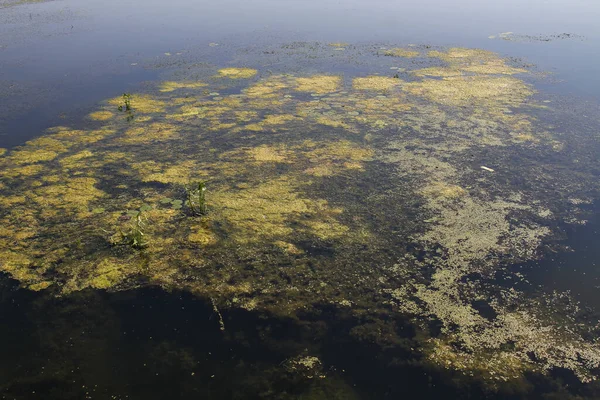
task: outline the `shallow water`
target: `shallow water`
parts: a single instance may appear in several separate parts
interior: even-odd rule
[[[598,6],[589,2],[480,2],[399,4],[395,2],[185,2],[0,2],[0,196],[1,342],[0,387],[3,398],[266,398],[270,399],[495,398],[597,398],[599,368],[597,242],[599,149]],[[196,188],[206,181],[206,213]]]

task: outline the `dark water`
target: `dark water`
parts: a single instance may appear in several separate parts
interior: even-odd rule
[[[550,375],[530,374],[527,389],[506,387],[495,392],[484,389],[476,379],[457,386],[452,372],[425,368],[413,349],[420,339],[408,320],[392,313],[379,316],[399,334],[387,350],[368,338],[370,330],[381,329],[377,324],[324,303],[296,319],[275,317],[241,310],[216,311],[211,302],[188,293],[147,288],[112,293],[89,289],[59,298],[48,292],[34,293],[18,287],[18,283],[4,277],[0,294],[0,377],[3,399],[85,399],[196,399],[360,399],[599,398],[595,384],[582,385],[568,371],[554,370]],[[538,86],[546,92],[586,100],[588,113],[598,112],[600,97],[600,24],[600,5],[590,1],[483,2],[479,1],[441,2],[355,1],[227,1],[223,2],[159,1],[130,2],[65,0],[0,8],[0,147],[10,148],[42,134],[44,129],[67,122],[76,125],[99,101],[138,89],[191,61],[222,62],[235,50],[267,44],[301,41],[454,46],[483,48],[533,64],[538,71],[550,71],[553,75]],[[534,290],[571,291],[592,316],[600,307],[598,207],[590,207],[590,223],[584,226],[566,225],[555,256],[547,256],[544,261],[519,265]],[[290,368],[293,357],[320,353],[319,379],[296,375]],[[309,254],[319,257],[332,257],[326,246],[312,248]],[[494,318],[486,302],[475,301],[473,307]],[[516,35],[510,40],[487,37],[510,31]],[[227,328],[220,330],[220,318]]]
[[[592,218],[584,225],[568,225],[564,227],[566,239],[559,242],[561,246],[561,251],[551,252],[544,257],[542,261],[530,262],[523,265],[515,265],[512,270],[524,272],[530,286],[539,290],[548,290],[567,291],[580,301],[584,308],[589,311],[600,310],[600,269],[598,265],[600,258],[600,247],[597,240],[600,236],[600,209],[598,203],[588,206]]]
[[[3,394],[4,398],[117,398],[233,398],[237,399],[282,398],[397,398],[404,393],[413,392],[423,398],[439,398],[446,390],[438,379],[399,361],[408,357],[408,352],[391,352],[381,359],[369,344],[361,343],[351,336],[349,330],[357,322],[349,316],[337,313],[332,309],[323,308],[321,318],[301,321],[266,318],[241,311],[223,314],[227,329],[224,335],[218,328],[218,322],[211,306],[186,293],[168,293],[159,290],[147,289],[110,294],[86,291],[70,298],[50,299],[12,290],[8,286],[3,289],[2,319],[11,321],[12,330],[2,329],[2,377],[13,382]],[[327,379],[312,381],[299,378],[286,369],[286,362],[300,352],[310,352],[320,347],[324,348],[323,360],[328,367],[325,371]],[[412,333],[406,325],[407,347]],[[397,366],[389,367],[388,362],[397,359]],[[326,325],[324,321],[336,321]],[[404,321],[398,320],[400,328]]]

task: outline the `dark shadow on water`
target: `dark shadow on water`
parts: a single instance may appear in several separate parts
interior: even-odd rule
[[[185,292],[168,292],[158,288],[146,288],[113,293],[89,290],[61,297],[19,289],[13,281],[3,278],[0,282],[0,355],[0,398],[21,399],[39,398],[50,399],[324,399],[500,399],[553,398],[521,391],[492,393],[484,391],[475,380],[458,385],[450,372],[433,370],[424,364],[421,355],[414,351],[420,338],[414,326],[400,315],[391,313],[356,316],[348,308],[322,304],[296,318],[279,317],[243,310],[221,310],[225,331],[219,330],[219,316],[214,310],[211,302]],[[576,385],[558,371],[552,379],[535,376],[529,377],[543,392],[563,390],[565,384]],[[317,356],[322,363],[311,370],[295,368],[294,359]]]
[[[398,319],[379,326],[377,321],[361,321],[333,307],[322,307],[321,311],[298,319],[272,317],[242,310],[222,312],[226,329],[223,333],[211,303],[184,292],[167,292],[155,287],[116,293],[88,290],[65,297],[57,298],[48,293],[36,293],[16,288],[13,282],[3,278],[0,313],[3,323],[0,329],[0,369],[2,398],[26,399],[30,398],[59,399],[104,398],[186,399],[190,398],[231,399],[286,399],[290,398],[339,399],[388,399],[407,393],[433,399],[448,391],[419,366],[411,365],[414,361],[410,353],[414,331],[405,321]],[[389,342],[389,351],[384,354],[376,342],[376,330],[392,326],[405,337]],[[294,358],[317,355],[323,364],[313,372],[292,369]]]

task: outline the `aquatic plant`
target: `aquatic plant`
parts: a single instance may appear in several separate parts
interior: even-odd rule
[[[194,184],[192,184],[185,186],[186,196],[186,203],[189,208],[193,214],[198,215],[205,215],[207,212],[206,200],[205,198],[206,186],[205,182],[201,181]]]
[[[118,110],[121,111],[125,110],[126,111],[131,111],[131,94],[127,93],[124,93],[122,96],[122,100],[123,104],[118,106]]]
[[[135,213],[135,214],[131,219],[131,226],[127,231],[119,230],[120,240],[113,244],[120,245],[124,245],[129,246],[135,249],[141,249],[146,248],[148,244],[144,231],[147,219],[143,213],[148,209],[146,208],[143,210],[141,209]]]
[[[183,206],[183,200],[167,198],[162,198],[160,201],[161,204],[170,206],[172,209],[177,210],[181,209]]]

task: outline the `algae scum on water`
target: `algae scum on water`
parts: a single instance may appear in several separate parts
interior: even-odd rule
[[[317,63],[318,67],[288,72],[244,65],[228,65],[205,70],[200,78],[164,81],[149,91],[116,96],[88,116],[88,126],[56,126],[20,147],[0,153],[0,269],[33,291],[47,290],[59,297],[88,288],[117,291],[149,285],[187,291],[212,301],[216,310],[243,309],[291,318],[327,304],[359,317],[370,316],[373,328],[363,335],[383,347],[392,345],[396,334],[387,317],[402,314],[415,328],[413,356],[429,368],[451,371],[460,379],[477,379],[490,389],[519,384],[527,374],[567,368],[583,382],[594,380],[600,364],[597,322],[590,322],[570,295],[527,287],[522,275],[509,273],[509,265],[541,257],[562,235],[561,225],[585,223],[585,206],[598,196],[595,122],[560,124],[551,121],[561,111],[542,99],[529,81],[533,73],[489,51],[459,48],[433,50],[415,47],[378,50],[360,59],[361,67],[352,73]],[[346,57],[353,50],[335,44],[322,51]],[[303,369],[321,362],[314,354],[296,362]],[[495,278],[502,272],[522,286],[507,285]]]

